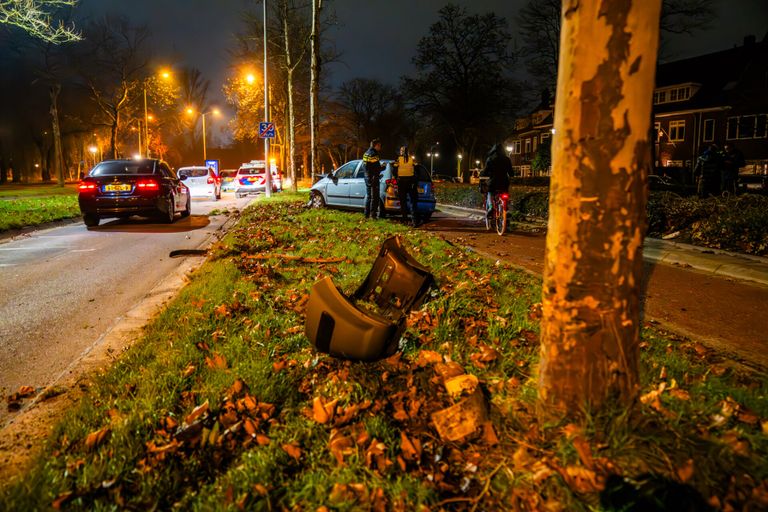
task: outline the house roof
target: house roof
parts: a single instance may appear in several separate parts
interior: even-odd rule
[[[700,89],[686,101],[665,103],[654,105],[654,112],[659,113],[674,111],[706,108],[731,105],[734,100],[734,92],[739,88],[741,83],[755,71],[761,68],[764,72],[768,65],[768,34],[762,41],[758,42],[751,38],[745,38],[744,45],[721,51],[667,63],[660,65],[657,70],[656,81],[656,88],[694,83],[700,85]]]

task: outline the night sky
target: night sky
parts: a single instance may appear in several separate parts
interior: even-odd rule
[[[342,52],[342,62],[328,66],[332,84],[337,85],[348,79],[363,76],[397,84],[400,76],[413,70],[410,62],[419,39],[427,34],[429,26],[437,19],[437,10],[446,4],[446,0],[325,0],[326,9],[335,11],[338,24],[326,33],[326,38],[334,42],[338,51]],[[234,33],[238,31],[241,11],[249,8],[261,11],[261,3],[250,0],[80,0],[77,10],[78,17],[97,16],[110,12],[122,14],[139,23],[148,23],[153,33],[157,55],[175,55],[179,64],[196,67],[211,81],[211,94],[214,102],[222,101],[220,87],[228,73],[227,48],[231,46]],[[727,48],[742,43],[744,35],[753,34],[762,39],[768,31],[768,0],[714,0],[718,16],[710,30],[693,36],[677,36],[671,40],[669,49],[673,58],[682,58]],[[464,0],[453,3],[465,6],[471,12],[482,13],[492,11],[508,20],[511,34],[515,34],[514,17],[526,0]]]

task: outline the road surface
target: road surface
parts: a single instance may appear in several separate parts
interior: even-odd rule
[[[229,219],[226,215],[207,216],[212,209],[243,209],[253,198],[236,199],[231,195],[224,195],[221,201],[193,200],[191,217],[179,218],[172,224],[161,224],[149,219],[133,218],[128,220],[106,219],[97,227],[89,230],[81,223],[37,231],[0,242],[0,393],[4,396],[16,391],[23,385],[39,389],[49,385],[68,372],[75,361],[99,341],[100,337],[184,259],[168,257],[171,250],[199,248]],[[3,405],[0,415],[1,425],[7,413]]]
[[[643,304],[645,319],[659,321],[664,327],[733,355],[737,359],[764,370],[768,369],[768,287],[759,284],[705,274],[682,266],[659,264],[646,261]],[[543,273],[545,238],[544,229],[528,231],[513,230],[502,237],[486,231],[483,221],[471,216],[463,217],[437,212],[432,221],[423,227],[449,241],[474,248],[477,252],[524,268],[538,275]]]

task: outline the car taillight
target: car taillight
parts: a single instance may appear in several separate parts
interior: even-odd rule
[[[508,200],[509,196],[510,195],[506,193],[502,193],[501,195],[500,193],[500,198],[505,201]]]
[[[138,181],[136,185],[137,189],[141,191],[154,191],[159,190],[159,184],[156,180],[150,179],[144,179]]]
[[[78,190],[80,193],[84,193],[95,192],[98,188],[96,184],[97,183],[85,181],[81,181],[78,186]]]
[[[214,184],[215,182],[214,178],[209,176],[207,180],[207,184]]]

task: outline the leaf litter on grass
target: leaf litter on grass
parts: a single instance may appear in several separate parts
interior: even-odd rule
[[[743,400],[766,391],[749,376],[734,385],[732,372],[713,370],[714,355],[689,342],[654,333],[641,349],[646,367],[641,404],[634,412],[614,411],[605,418],[588,417],[584,423],[541,424],[536,416],[534,375],[537,358],[540,309],[537,284],[502,266],[492,269],[491,264],[425,235],[390,224],[358,222],[355,215],[305,210],[295,203],[271,203],[252,208],[213,256],[214,263],[224,260],[238,272],[231,291],[218,297],[194,296],[186,317],[189,329],[207,329],[208,336],[189,336],[192,350],[179,355],[173,370],[180,384],[164,408],[140,413],[145,428],[139,447],[124,454],[125,464],[89,484],[85,469],[105,454],[124,453],[118,443],[126,437],[117,421],[94,420],[82,443],[67,441],[58,456],[70,461],[71,473],[81,478],[58,480],[49,505],[87,508],[97,502],[126,506],[219,503],[215,508],[319,510],[333,508],[388,510],[585,510],[597,507],[611,477],[631,478],[650,473],[696,488],[713,507],[725,510],[766,505],[765,406]],[[393,232],[402,234],[421,260],[433,266],[440,288],[422,308],[410,314],[399,354],[375,363],[350,362],[312,353],[302,333],[303,307],[313,280],[331,272],[344,289],[352,289],[364,276],[382,241]],[[703,389],[722,391],[723,396],[702,403]],[[136,382],[130,396],[139,395],[143,382]],[[721,458],[697,452],[703,447]],[[106,402],[118,399],[108,395],[97,399]],[[185,350],[177,341],[172,350]]]

